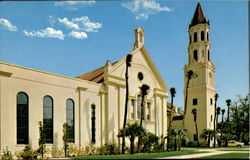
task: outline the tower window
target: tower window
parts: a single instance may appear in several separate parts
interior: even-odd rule
[[[190,43],[192,42],[191,35],[189,35],[189,39]]]
[[[201,31],[201,41],[204,41],[205,37],[204,39],[205,34],[204,36],[204,31]]]
[[[198,61],[198,51],[196,50],[194,50],[193,57],[194,60],[197,61]]]
[[[213,119],[213,115],[211,115],[211,122]]]
[[[210,51],[208,49],[208,60],[210,60]]]
[[[135,101],[133,98],[131,101],[131,111],[132,109],[131,114],[131,119],[134,119],[135,118],[134,115]]]
[[[197,32],[195,32],[194,35],[194,42],[197,42]]]
[[[207,31],[207,41],[209,41],[209,33]]]
[[[210,98],[210,104],[213,105],[213,100],[214,99]]]
[[[69,138],[68,142],[74,143],[74,138],[75,140],[74,133],[75,135],[74,126],[75,126],[74,121],[74,101],[71,99],[67,99],[66,104],[66,116],[67,126],[69,133],[69,137],[67,138]]]
[[[197,105],[198,104],[198,100],[199,99],[195,98],[193,100],[193,105]]]

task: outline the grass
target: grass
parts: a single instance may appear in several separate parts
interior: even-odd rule
[[[214,155],[212,156],[200,157],[197,159],[249,159],[249,153],[225,153],[227,154]]]
[[[200,153],[207,153],[203,151],[202,151],[182,150],[180,151],[165,152],[157,153],[146,153],[138,154],[130,155],[132,154],[124,155],[110,155],[102,156],[89,156],[73,157],[73,159],[149,159],[165,157],[174,156],[184,155]]]

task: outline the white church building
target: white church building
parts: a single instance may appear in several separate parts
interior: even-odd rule
[[[120,147],[122,139],[117,137],[119,131],[123,125],[125,101],[125,77],[126,55],[120,60],[113,63],[107,61],[103,67],[97,69],[77,77],[73,78],[10,64],[4,62],[0,62],[0,151],[6,147],[13,152],[22,150],[26,144],[30,144],[34,150],[38,148],[39,130],[38,122],[42,120],[45,126],[47,146],[62,148],[63,125],[66,121],[70,128],[70,142],[79,147],[83,147],[92,143],[99,146],[109,143],[114,143]],[[129,69],[129,93],[128,112],[127,123],[138,121],[144,116],[143,125],[146,129],[160,137],[167,135],[167,105],[168,89],[166,83],[161,76],[144,45],[144,30],[138,27],[135,31],[135,39],[134,48],[129,54],[133,56],[131,66]],[[184,70],[184,74],[191,69],[199,76],[190,82],[188,101],[185,116],[174,117],[173,128],[182,128],[186,129],[190,140],[193,140],[193,136],[195,131],[191,110],[196,107],[202,115],[198,116],[199,133],[206,128],[212,128],[212,123],[213,109],[212,105],[215,92],[214,81],[214,66],[211,61],[209,54],[210,45],[209,40],[209,24],[203,13],[199,2],[189,29],[190,42],[188,50],[189,63]],[[142,84],[146,84],[151,87],[145,99],[145,110],[143,115],[141,115],[140,108],[141,97],[140,92],[140,88]]]

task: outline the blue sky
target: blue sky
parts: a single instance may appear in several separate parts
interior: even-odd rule
[[[91,70],[95,69],[104,65],[107,59],[113,62],[118,60],[127,54],[132,49],[134,40],[134,29],[138,27],[143,27],[145,32],[145,46],[163,78],[166,81],[168,88],[175,87],[177,92],[174,105],[183,106],[183,92],[184,82],[183,68],[187,61],[188,33],[188,28],[194,13],[198,1],[167,1],[145,0],[143,1],[107,1],[55,2],[51,1],[39,2],[0,2],[0,60],[6,62],[44,71],[72,77],[78,76]],[[237,95],[247,95],[249,89],[248,80],[248,26],[247,21],[248,9],[246,0],[240,1],[201,1],[201,5],[205,14],[210,23],[211,58],[216,67],[216,89],[219,95],[218,106],[226,109],[225,100],[229,98],[235,100]]]

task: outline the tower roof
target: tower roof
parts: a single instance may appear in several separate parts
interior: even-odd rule
[[[205,16],[203,12],[201,7],[200,2],[198,2],[195,12],[193,18],[189,27],[191,27],[198,24],[203,23],[208,23],[209,25],[209,22],[207,21]]]

